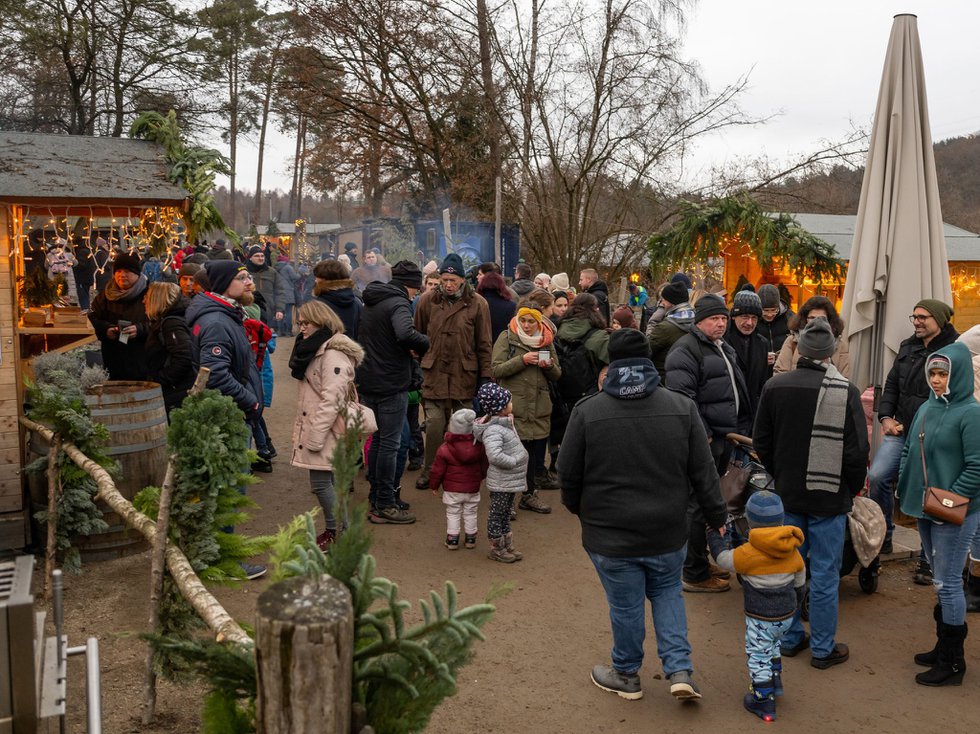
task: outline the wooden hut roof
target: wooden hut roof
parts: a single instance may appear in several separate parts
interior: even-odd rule
[[[29,205],[79,205],[92,203],[143,206],[181,206],[187,195],[184,189],[168,180],[163,148],[153,142],[120,138],[61,135],[0,131],[0,201]]]

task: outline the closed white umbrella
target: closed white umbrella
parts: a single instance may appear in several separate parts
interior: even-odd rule
[[[851,361],[851,379],[861,391],[874,384],[876,398],[899,349],[900,343],[913,333],[908,317],[917,302],[924,298],[935,298],[953,304],[926,96],[925,82],[916,16],[903,14],[894,18],[885,61],[862,188],[841,313],[846,323]]]

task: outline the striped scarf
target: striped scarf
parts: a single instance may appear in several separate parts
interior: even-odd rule
[[[840,488],[840,474],[842,461],[844,430],[847,407],[849,383],[829,360],[826,364],[818,363],[826,372],[820,387],[812,429],[806,477],[807,488],[811,491],[823,491],[837,493]]]

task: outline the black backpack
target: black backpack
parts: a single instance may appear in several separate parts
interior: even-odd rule
[[[596,329],[590,329],[581,340],[555,339],[555,347],[562,373],[557,384],[558,391],[562,399],[569,404],[575,404],[581,397],[595,393],[598,389],[597,385],[600,368],[584,344]]]

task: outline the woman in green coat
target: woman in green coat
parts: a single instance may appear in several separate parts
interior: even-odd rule
[[[548,382],[560,379],[561,371],[554,345],[554,334],[549,323],[536,308],[520,307],[506,330],[498,336],[492,351],[492,372],[495,380],[512,393],[515,427],[529,455],[526,489],[519,504],[519,508],[545,514],[550,513],[552,509],[538,497],[536,490],[540,488],[558,488],[545,469],[545,457],[551,426],[552,406]]]
[[[932,563],[934,582],[939,602],[934,609],[938,642],[933,650],[915,655],[915,662],[931,669],[916,676],[916,682],[927,686],[960,685],[965,670],[964,653],[966,601],[962,583],[962,574],[971,543],[980,521],[980,406],[973,397],[973,372],[970,352],[964,344],[954,343],[930,355],[926,362],[926,375],[933,393],[917,412],[911,426],[902,457],[898,488],[902,511],[916,518],[926,560]],[[923,511],[923,495],[927,484],[970,499],[966,518],[962,525],[935,520]],[[923,471],[923,452],[926,476]]]

